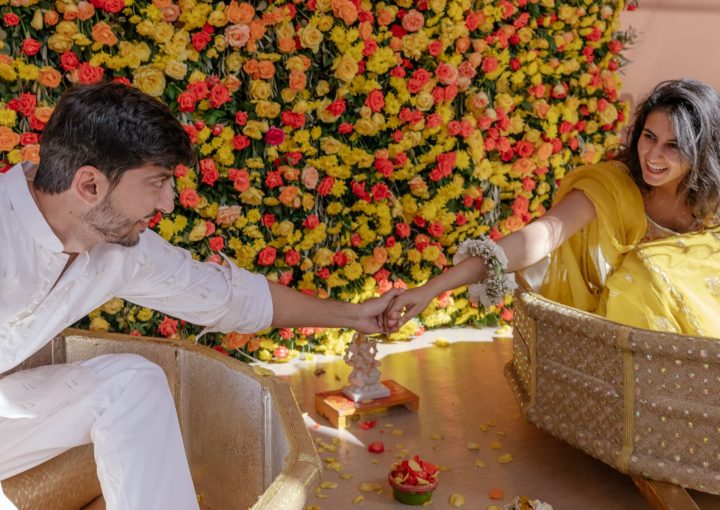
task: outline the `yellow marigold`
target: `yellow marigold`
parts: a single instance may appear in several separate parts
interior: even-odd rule
[[[17,119],[17,113],[13,110],[6,108],[0,108],[0,126],[6,126],[11,127],[15,126]]]
[[[17,74],[12,65],[4,63],[0,63],[0,78],[6,81],[13,81],[17,80]]]

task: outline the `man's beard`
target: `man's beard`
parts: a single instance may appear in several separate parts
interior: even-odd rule
[[[82,221],[95,233],[101,236],[105,242],[117,244],[127,247],[131,247],[137,245],[139,241],[139,233],[135,232],[134,228],[136,223],[125,216],[114,206],[111,200],[111,195],[107,195],[100,203],[82,216]]]

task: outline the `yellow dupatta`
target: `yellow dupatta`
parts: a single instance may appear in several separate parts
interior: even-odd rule
[[[579,168],[564,178],[556,197],[558,201],[573,189],[581,189],[595,205],[596,218],[554,252],[542,288],[542,294],[548,298],[570,306],[602,315],[613,321],[640,328],[720,338],[720,229],[672,235],[651,241],[643,241],[648,225],[640,192],[630,177],[625,166],[617,162],[609,162]]]

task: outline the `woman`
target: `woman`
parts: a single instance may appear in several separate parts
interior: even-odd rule
[[[421,312],[434,296],[450,289],[480,281],[480,286],[471,286],[497,304],[511,287],[504,274],[528,268],[551,254],[550,264],[544,278],[541,293],[548,298],[635,327],[720,338],[720,92],[693,79],[662,82],[640,103],[626,146],[614,161],[578,168],[562,180],[553,208],[543,217],[495,243],[487,239],[463,242],[455,258],[457,265],[423,285],[401,294],[386,311],[385,321],[400,325]]]

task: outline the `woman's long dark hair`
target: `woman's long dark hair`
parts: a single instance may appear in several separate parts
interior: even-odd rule
[[[692,208],[694,217],[704,226],[717,225],[720,208],[720,93],[709,85],[695,80],[682,79],[661,82],[643,100],[636,109],[634,122],[629,133],[627,142],[615,159],[620,160],[628,166],[632,177],[640,189],[649,191],[653,188],[644,181],[637,148],[648,115],[656,110],[666,112],[670,117],[680,153],[690,165],[690,170],[679,186],[679,194],[685,194],[686,203]]]

